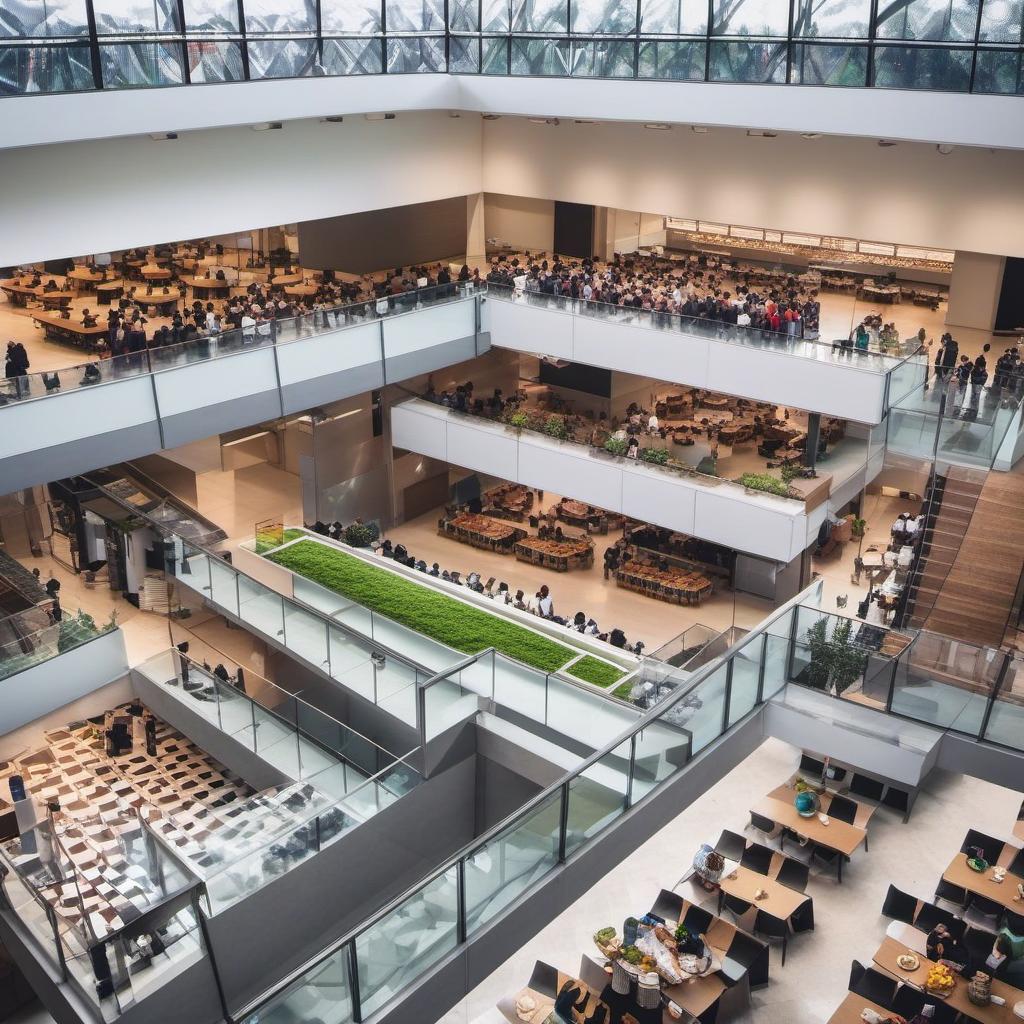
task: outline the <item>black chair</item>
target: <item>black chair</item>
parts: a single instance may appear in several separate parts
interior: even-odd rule
[[[970,958],[970,964],[983,965],[993,948],[994,940],[992,933],[984,930],[967,927],[960,941]]]
[[[738,897],[731,895],[720,890],[719,895],[718,912],[720,917],[723,908],[729,910],[735,917],[741,917],[749,911],[752,905],[750,902],[743,900]]]
[[[910,812],[911,800],[911,794],[907,791],[890,785],[886,790],[882,798],[882,804],[902,813],[904,823],[908,820]]]
[[[809,866],[790,857],[786,857],[783,862],[776,877],[779,882],[791,888],[802,892],[806,890],[809,879]]]
[[[852,777],[849,786],[850,792],[876,802],[881,800],[884,789],[884,783],[875,779],[855,772]]]
[[[946,1004],[909,985],[904,985],[897,992],[890,1007],[893,1011],[909,1020],[919,1014],[925,1005],[931,1005],[935,1007],[934,1014],[932,1018],[933,1024],[952,1024],[957,1018],[957,1012]]]
[[[1001,904],[987,898],[975,894],[971,894],[963,916],[964,921],[972,927],[994,933],[998,930],[1000,920],[1004,909]]]
[[[790,842],[797,855],[794,859],[802,860],[805,863],[809,863],[812,858],[812,848],[810,843],[802,841],[801,836],[794,830],[788,827],[783,827],[779,835],[780,850],[786,851],[786,841]]]
[[[768,984],[768,974],[769,960],[767,944],[748,935],[744,931],[737,930],[723,959],[720,975],[725,983],[730,986],[736,985],[747,975],[751,989]]]
[[[887,1008],[891,1008],[896,994],[897,982],[873,968],[865,968],[859,961],[852,961],[848,989],[852,992]]]
[[[841,796],[833,796],[828,807],[827,813],[830,818],[835,818],[846,823],[853,824],[858,810],[858,805],[853,801]]]
[[[829,866],[835,865],[837,873],[837,883],[842,884],[842,868],[845,856],[838,851],[812,842],[812,860],[817,860]]]
[[[1002,840],[989,836],[971,828],[967,833],[960,852],[969,853],[972,849],[981,848],[983,858],[991,864],[996,863],[1002,853],[1004,845]]]
[[[742,836],[729,830],[723,830],[715,846],[716,851],[729,861],[740,862],[746,847],[746,839]]]
[[[687,909],[683,923],[691,933],[699,935],[707,933],[714,921],[714,915],[700,907],[692,905]]]
[[[788,942],[789,926],[786,921],[773,916],[763,911],[758,911],[755,918],[754,933],[771,938],[777,938],[782,940],[782,949],[781,966],[785,965],[786,955]]]
[[[881,912],[883,916],[908,924],[912,924],[916,915],[918,902],[916,897],[903,892],[890,884]]]
[[[810,755],[803,753],[801,757],[799,768],[802,773],[809,775],[819,780],[824,770],[824,762],[816,759]]]
[[[652,914],[666,921],[680,921],[685,900],[679,894],[662,888],[651,909]]]
[[[751,810],[750,815],[750,827],[764,834],[766,838],[770,838],[776,833],[777,829],[776,823],[770,819]]]
[[[757,843],[752,843],[744,851],[740,861],[741,865],[760,874],[767,875],[769,871],[773,855],[773,849]]]
[[[912,923],[921,931],[930,932],[940,923],[945,925],[954,937],[959,938],[966,927],[965,923],[953,914],[931,903],[923,902]]]
[[[1004,912],[1003,924],[1010,932],[1017,936],[1024,936],[1024,916],[1016,913],[1006,908]]]
[[[553,997],[557,995],[558,989],[558,973],[557,969],[537,960],[529,982],[528,987],[539,993]]]
[[[1024,849],[1021,849],[1015,856],[1008,868],[1009,873],[1017,876],[1024,877]]]
[[[955,885],[944,880],[940,879],[935,891],[935,899],[940,899],[953,904],[962,909],[966,906],[967,900],[967,893],[965,888]]]

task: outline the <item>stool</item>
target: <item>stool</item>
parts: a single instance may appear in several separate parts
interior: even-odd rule
[[[658,975],[654,972],[639,976],[636,998],[638,1006],[644,1009],[654,1009],[659,1007],[661,1003],[660,985]]]
[[[629,973],[625,969],[618,958],[613,963],[611,986],[613,992],[621,995],[625,995],[629,993],[631,985],[631,978]]]

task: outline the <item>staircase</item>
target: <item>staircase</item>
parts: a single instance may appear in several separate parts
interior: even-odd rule
[[[950,467],[945,476],[935,474],[929,497],[928,514],[917,562],[912,572],[905,624],[917,628],[922,628],[931,613],[960,550],[986,476],[985,472],[959,467]]]
[[[1003,633],[1013,604],[1024,561],[1024,534],[1021,530],[1021,510],[1024,505],[1024,467],[1006,473],[992,472],[978,485],[979,472],[952,468],[947,478],[943,503],[935,523],[936,542],[932,550],[938,558],[948,558],[952,549],[950,564],[943,569],[937,560],[934,573],[928,573],[932,565],[926,564],[921,576],[922,593],[935,593],[926,616],[921,601],[916,604],[911,624],[967,642],[998,648],[1003,642]],[[939,528],[948,507],[950,514],[943,532]],[[959,536],[955,551],[952,542]]]

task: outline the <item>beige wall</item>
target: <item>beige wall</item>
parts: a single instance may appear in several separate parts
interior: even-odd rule
[[[956,326],[991,331],[994,325],[1002,282],[1005,257],[976,252],[956,251],[950,285],[949,305],[946,320],[947,326]]]
[[[526,198],[520,193],[505,195],[485,194],[485,225],[486,237],[497,239],[518,249],[552,250],[554,237],[554,203],[549,199]]]
[[[614,251],[622,253],[632,252],[639,248],[665,243],[664,216],[659,214],[648,214],[630,210],[616,209],[609,212],[611,218],[614,243]]]
[[[928,144],[906,143],[883,149],[873,140],[830,137],[809,141],[792,134],[770,139],[748,137],[741,129],[715,129],[701,136],[679,127],[672,131],[651,131],[635,125],[596,126],[567,122],[541,130],[523,119],[505,117],[484,123],[483,182],[488,192],[564,200],[746,224],[768,223],[777,228],[1009,255],[1024,255],[1024,152],[959,148],[944,157]]]

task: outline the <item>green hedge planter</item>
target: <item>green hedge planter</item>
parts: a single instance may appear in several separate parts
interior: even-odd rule
[[[623,670],[589,655],[586,655],[566,670],[567,674],[602,688],[607,688],[615,684],[625,674]]]
[[[558,670],[576,655],[576,651],[522,627],[394,574],[334,548],[309,540],[269,553],[267,558],[369,609],[466,654],[475,654],[491,647],[532,667],[548,672]]]

